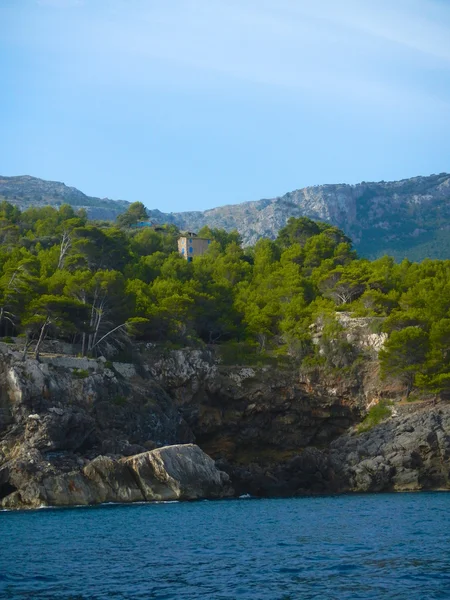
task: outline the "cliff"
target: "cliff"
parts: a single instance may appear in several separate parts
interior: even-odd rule
[[[450,487],[450,405],[442,401],[407,404],[400,402],[403,389],[380,382],[375,354],[368,354],[365,362],[343,372],[303,371],[293,362],[260,366],[225,365],[215,351],[187,349],[162,353],[143,351],[140,366],[44,354],[39,362],[28,358],[23,361],[20,353],[1,343],[0,347],[0,500],[4,507],[31,507],[46,504],[60,505],[229,496],[234,488],[236,494],[275,495],[361,491],[444,489]],[[391,416],[371,430],[359,433],[357,427],[366,414],[368,407],[386,399],[396,401]]]
[[[169,396],[158,384],[139,374],[133,365],[50,355],[44,356],[39,362],[28,358],[22,361],[20,354],[1,344],[0,377],[0,492],[5,506],[37,506],[43,504],[88,504],[106,501],[133,501],[146,499],[212,497],[219,495],[220,474],[210,459],[195,446],[188,445],[195,437]],[[196,468],[186,480],[177,462],[180,455],[187,475],[193,463]],[[173,446],[170,452],[166,446],[183,443],[188,446]],[[163,454],[156,448],[166,447]]]
[[[261,237],[274,238],[290,217],[306,217],[331,223],[342,229],[353,241],[356,249],[361,256],[374,258],[388,254],[400,259],[421,260],[428,257],[447,259],[450,255],[450,245],[448,233],[450,225],[450,175],[443,173],[426,177],[418,177],[392,182],[364,182],[355,185],[341,184],[320,185],[295,190],[278,197],[216,208],[202,212],[188,212],[165,215],[164,221],[169,219],[183,229],[196,230],[205,225],[231,230],[236,228],[240,233],[245,245],[252,245]]]
[[[250,493],[254,495],[288,495],[356,491],[391,491],[450,488],[450,403],[430,398],[414,403],[404,403],[404,389],[394,382],[380,382],[376,353],[373,349],[355,369],[331,373],[317,370],[303,371],[292,365],[283,367],[230,367],[215,363],[201,352],[173,352],[171,358],[157,361],[151,365],[152,376],[163,383],[196,436],[197,443],[228,472],[238,493]],[[358,427],[370,408],[380,402],[392,403],[391,415],[383,422],[367,431]],[[379,340],[374,340],[374,334],[361,335],[361,319],[356,319],[348,329],[348,339],[371,348],[378,348]]]

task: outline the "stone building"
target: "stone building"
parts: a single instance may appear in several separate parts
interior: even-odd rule
[[[191,232],[182,232],[181,236],[178,240],[178,251],[189,263],[195,257],[203,255],[207,250],[211,241],[210,239],[198,237],[197,233]]]

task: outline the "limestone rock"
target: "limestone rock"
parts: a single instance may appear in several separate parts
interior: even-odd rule
[[[335,440],[330,447],[330,464],[340,481],[340,489],[355,491],[403,491],[429,489],[450,489],[450,404],[442,404],[393,418],[360,435],[345,435]]]
[[[161,386],[144,373],[139,376],[133,366],[124,366],[123,372],[135,374],[127,378],[108,369],[103,362],[73,357],[43,356],[41,362],[28,358],[22,360],[22,355],[0,344],[0,466],[2,462],[1,447],[27,444],[46,452],[61,451],[70,452],[79,451],[91,453],[91,458],[101,453],[103,447],[111,448],[107,452],[132,454],[140,451],[149,440],[160,446],[175,443],[187,443],[195,440],[192,432],[178,411],[173,401]],[[86,371],[86,376],[76,377],[73,372]]]
[[[70,409],[58,409],[52,408],[38,420],[35,415],[29,415],[27,423],[25,437],[30,445],[41,450],[76,450],[83,446],[95,432],[96,424],[94,418],[83,411]]]
[[[299,371],[297,364],[250,366],[224,364],[214,350],[187,349],[164,353],[142,351],[142,368],[109,369],[104,361],[85,360],[85,375],[81,376],[76,357],[46,357],[44,362],[26,359],[0,343],[0,502],[6,507],[85,504],[224,497],[230,493],[230,479],[237,494],[272,496],[335,492],[437,489],[450,489],[450,405],[445,403],[401,406],[397,404],[391,419],[358,436],[353,427],[360,422],[369,404],[381,398],[398,398],[404,390],[379,383],[377,361],[372,357],[343,377],[321,371]],[[367,336],[367,322],[357,322],[358,340]]]
[[[83,468],[64,473],[45,468],[41,462],[31,469],[29,464],[16,463],[9,468],[3,468],[0,474],[0,486],[4,492],[1,504],[4,508],[37,507],[44,505],[55,506],[90,505],[108,502],[126,502],[168,500],[192,500],[202,498],[222,498],[233,494],[228,475],[217,468],[213,460],[195,445],[189,444],[164,447],[119,460],[104,456],[98,456]]]
[[[84,208],[91,219],[114,220],[121,213],[127,210],[129,203],[123,200],[113,200],[106,198],[99,198],[87,196],[76,188],[67,186],[60,182],[44,180],[29,176],[15,176],[11,177],[0,177],[0,195],[4,196],[8,201],[24,210],[32,206],[37,206],[69,204],[77,209]]]
[[[328,222],[341,228],[353,241],[359,254],[366,257],[383,256],[387,253],[401,259],[420,260],[427,256],[431,258],[446,258],[448,254],[447,240],[442,234],[449,225],[448,212],[442,207],[447,206],[450,184],[450,176],[444,172],[440,174],[391,182],[364,182],[355,185],[341,184],[319,185],[291,191],[280,197],[214,208],[210,210],[163,214],[158,211],[150,211],[149,216],[155,220],[174,223],[182,229],[197,231],[204,226],[238,230],[245,245],[254,245],[262,236],[274,238],[290,217],[305,217]],[[429,238],[439,240],[430,257]],[[400,230],[398,223],[403,225]]]
[[[97,494],[100,502],[132,502],[145,500],[135,474],[128,466],[120,462],[104,456],[98,456],[83,469],[83,475],[91,481],[97,488]]]
[[[177,213],[163,213],[158,210],[149,210],[149,217],[158,223],[173,223],[181,229],[196,231],[205,226],[239,230],[245,245],[254,245],[261,236],[274,238],[290,217],[308,217],[328,222],[341,228],[353,241],[360,255],[369,257],[389,254],[416,260],[426,257],[445,258],[448,251],[445,238],[442,234],[449,226],[447,207],[450,184],[450,176],[445,173],[423,177],[418,177],[392,182],[364,182],[355,185],[341,184],[320,185],[294,190],[279,197],[219,207],[204,211],[192,211]],[[113,219],[129,207],[129,202],[89,197],[75,188],[66,186],[62,183],[47,181],[28,176],[0,177],[0,195],[23,210],[29,206],[67,203],[86,210],[90,218],[101,219]],[[438,241],[431,250],[434,254],[430,255],[430,237]],[[402,228],[396,226],[400,221]]]
[[[213,460],[196,445],[191,444],[187,445],[175,445],[157,449],[128,458],[122,460],[123,464],[127,465],[136,473],[139,485],[146,500],[191,500],[201,498],[218,498],[232,494],[228,476],[217,469]]]

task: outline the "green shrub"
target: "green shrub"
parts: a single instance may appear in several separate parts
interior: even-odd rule
[[[126,404],[127,400],[127,398],[121,395],[117,395],[112,398],[112,403],[118,406],[123,406]]]
[[[219,346],[218,347],[218,351],[222,364],[229,365],[255,365],[258,361],[258,344],[250,342],[227,342]]]
[[[410,403],[416,402],[422,400],[423,398],[420,394],[416,392],[413,392],[409,394],[409,395],[406,399],[407,402]]]
[[[75,378],[82,379],[89,377],[90,374],[88,370],[82,369],[77,369],[77,368],[73,370],[73,375]]]
[[[304,358],[301,364],[302,368],[307,369],[324,368],[327,363],[325,356],[319,354],[319,351],[314,354]]]
[[[242,342],[236,342],[230,341],[217,346],[217,350],[220,360],[223,365],[231,366],[236,365],[245,366],[262,367],[269,366],[281,368],[291,364],[292,359],[286,352],[286,347],[279,347],[260,351],[258,343],[250,341]]]
[[[10,336],[6,336],[0,339],[4,343],[9,344],[13,344],[14,342],[13,338],[11,338]]]
[[[351,343],[347,341],[345,328],[334,317],[330,318],[325,316],[321,339],[319,340],[321,355],[325,357],[327,366],[332,369],[342,369],[351,365],[355,360],[358,354],[357,350]]]
[[[377,425],[391,416],[392,409],[391,411],[392,402],[380,401],[379,403],[371,407],[368,412],[365,418],[362,422],[357,428],[359,433],[363,432],[368,431]]]
[[[381,334],[383,331],[384,319],[382,318],[378,318],[374,317],[370,322],[369,325],[369,329],[371,333],[377,334]]]

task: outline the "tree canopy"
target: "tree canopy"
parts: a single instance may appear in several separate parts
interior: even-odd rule
[[[87,222],[86,215],[67,206],[31,208],[23,212],[4,201],[0,205],[0,337],[24,335],[38,356],[43,340],[50,337],[72,342],[81,354],[92,355],[103,351],[106,343],[121,345],[131,338],[146,342],[185,345],[220,344],[249,344],[259,352],[286,352],[300,361],[327,361],[335,368],[344,368],[354,357],[335,322],[336,311],[347,311],[355,316],[373,317],[390,336],[380,356],[383,375],[403,378],[409,390],[414,385],[437,391],[450,388],[450,261],[426,260],[421,263],[397,262],[387,256],[371,262],[357,257],[350,240],[338,228],[305,218],[290,219],[275,240],[261,239],[252,248],[242,248],[239,233],[205,228],[198,233],[212,240],[207,253],[188,263],[177,252],[178,229],[170,224],[157,230],[129,228],[129,224],[146,217],[145,206],[135,202],[117,223]],[[320,318],[325,325],[325,339],[331,341],[319,351],[311,334],[313,324]]]

